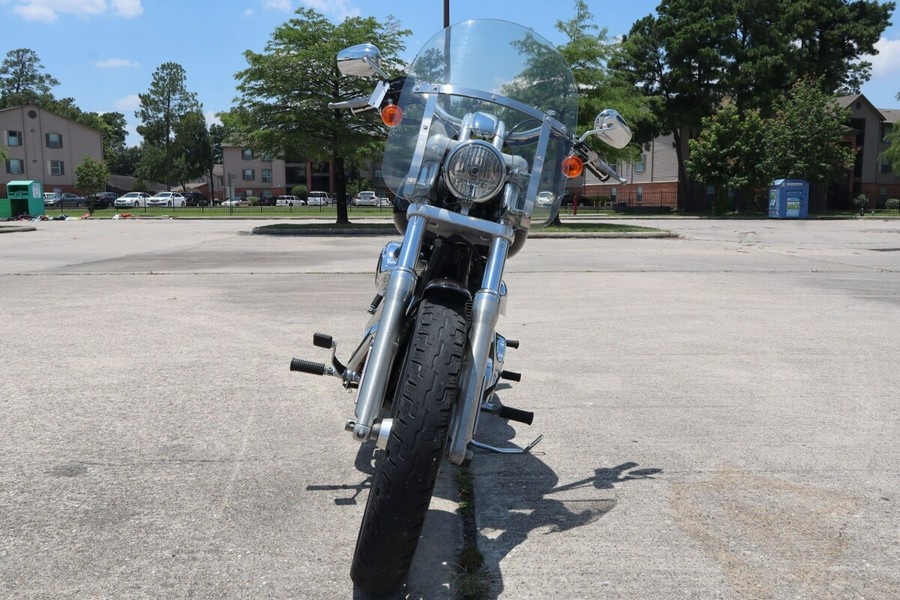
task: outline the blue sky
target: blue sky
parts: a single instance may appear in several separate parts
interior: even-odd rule
[[[286,21],[298,6],[310,6],[337,22],[349,15],[373,16],[381,20],[392,14],[413,34],[406,40],[410,56],[443,25],[443,0],[393,2],[375,0],[0,0],[0,22],[3,31],[0,59],[12,48],[32,48],[44,63],[45,71],[61,82],[54,92],[57,97],[72,97],[83,110],[99,112],[119,111],[127,117],[129,132],[128,144],[139,144],[140,138],[133,133],[137,123],[134,113],[138,105],[137,93],[147,92],[155,69],[164,62],[174,61],[186,68],[188,89],[196,92],[208,116],[229,109],[236,94],[234,74],[245,68],[244,50],[262,51],[275,28]],[[451,0],[451,22],[474,18],[501,18],[527,25],[557,44],[564,40],[554,27],[557,20],[572,18],[574,3],[539,0]],[[900,89],[900,15],[895,15],[895,24],[886,31],[878,46],[882,54],[872,59],[875,65],[873,78],[862,90],[877,107],[892,108],[900,107],[894,96]],[[659,0],[635,0],[627,1],[587,0],[597,24],[606,27],[611,35],[625,34],[635,20],[653,12]]]

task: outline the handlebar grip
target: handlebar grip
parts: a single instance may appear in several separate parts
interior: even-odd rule
[[[523,423],[526,424],[531,425],[534,417],[534,413],[530,411],[525,411],[504,406],[499,411],[498,416],[502,418]]]

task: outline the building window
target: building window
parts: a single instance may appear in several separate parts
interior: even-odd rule
[[[64,169],[64,161],[54,160],[50,162],[50,176],[61,176],[65,174]]]
[[[891,173],[891,161],[887,158],[882,158],[880,162],[880,173],[885,174]]]
[[[242,154],[243,161],[244,160],[253,160],[254,158],[254,151],[251,149],[243,149]]]
[[[242,169],[242,179],[245,181],[255,181],[255,169]]]
[[[881,125],[881,134],[882,132],[881,138],[882,142],[888,143],[890,140],[888,139],[891,134],[892,130],[892,124],[886,123]]]
[[[615,204],[617,199],[617,187],[613,186],[610,190],[610,198],[612,203]]]
[[[635,165],[635,172],[644,172],[646,163],[646,154],[642,153],[639,161]]]
[[[20,146],[22,145],[22,136],[21,132],[17,131],[7,131],[7,145],[11,147]]]
[[[261,179],[263,183],[272,183],[273,178],[272,177],[272,169],[266,168],[261,169]]]
[[[263,155],[262,153],[260,160],[265,163],[271,163],[272,161],[272,157],[270,154],[264,153]]]
[[[20,175],[24,174],[24,161],[20,159],[8,159],[6,162],[6,173],[13,175]]]
[[[56,149],[61,149],[63,146],[63,142],[62,135],[58,133],[46,133],[46,144],[47,148]]]
[[[643,202],[643,190],[642,186],[638,186],[636,192],[636,201],[639,205]]]

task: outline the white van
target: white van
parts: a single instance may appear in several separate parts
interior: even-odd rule
[[[308,192],[307,199],[307,205],[312,206],[327,206],[332,204],[332,200],[330,196],[327,192],[318,191]]]

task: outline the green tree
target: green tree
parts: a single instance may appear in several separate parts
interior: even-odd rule
[[[235,109],[221,116],[224,126],[232,128],[234,142],[279,157],[301,157],[331,162],[339,223],[347,223],[346,186],[345,165],[365,157],[374,140],[383,143],[385,131],[379,119],[370,114],[353,115],[348,112],[328,109],[328,103],[371,94],[374,85],[372,80],[342,77],[336,65],[336,55],[342,48],[366,42],[377,42],[388,67],[400,64],[398,57],[404,48],[403,39],[409,32],[401,29],[391,17],[384,24],[372,18],[351,17],[338,24],[332,23],[314,9],[299,8],[294,17],[274,31],[263,53],[244,52],[249,67],[237,74],[239,95]]]
[[[116,153],[109,164],[111,172],[116,175],[133,176],[135,175],[137,167],[141,160],[142,150],[141,146],[137,145],[124,148]]]
[[[731,192],[743,192],[752,199],[757,190],[766,184],[770,178],[766,163],[767,145],[766,134],[767,128],[757,109],[741,111],[734,102],[728,101],[720,109],[702,121],[702,133],[695,139],[689,141],[690,155],[686,163],[687,172],[699,181],[715,188],[714,212],[721,213],[731,206]]]
[[[608,68],[609,61],[619,50],[620,44],[610,39],[605,28],[601,29],[593,22],[593,17],[585,0],[575,0],[575,13],[572,19],[566,21],[558,20],[555,27],[567,37],[567,41],[557,48],[572,70],[579,89],[579,101],[578,120],[580,132],[591,129],[596,115],[606,108],[613,108],[619,111],[634,130],[635,143],[623,150],[617,150],[598,142],[594,149],[603,157],[610,162],[637,158],[636,145],[652,138],[641,135],[643,131],[654,129],[646,126],[648,122],[655,122],[652,99],[645,95],[630,82],[616,71]]]
[[[134,176],[146,182],[160,182],[167,178],[168,168],[166,164],[166,156],[165,149],[161,146],[145,143],[140,148],[140,160],[135,169]]]
[[[692,195],[685,167],[685,147],[683,136],[699,129],[703,117],[712,114],[724,96],[721,83],[725,78],[729,62],[719,49],[721,41],[729,38],[732,20],[722,17],[719,0],[668,0],[657,7],[658,17],[648,16],[636,21],[622,43],[621,51],[614,57],[611,66],[629,80],[632,85],[654,99],[658,117],[646,133],[652,137],[666,133],[673,133],[679,176],[679,198],[682,203]]]
[[[211,139],[208,131],[203,113],[198,109],[184,115],[177,123],[175,127],[175,133],[174,150],[176,157],[173,167],[172,175],[183,187],[188,182],[205,174],[212,176],[213,158]]]
[[[684,166],[683,136],[693,137],[699,130],[703,118],[716,111],[724,98],[729,97],[742,109],[759,109],[762,117],[773,115],[778,100],[783,98],[798,79],[812,78],[826,94],[855,89],[869,77],[871,65],[859,59],[875,52],[874,44],[888,25],[895,3],[869,0],[663,0],[657,8],[657,15],[640,18],[632,27],[612,65],[645,93],[657,99],[658,125],[654,134],[672,132],[675,137],[682,197],[690,194]]]
[[[779,100],[776,106],[776,113],[768,127],[767,156],[769,172],[777,177],[806,179],[823,185],[830,183],[840,172],[853,166],[855,157],[853,151],[841,143],[848,130],[850,111],[838,105],[830,95],[823,92],[821,81],[803,80],[796,83],[787,96]]]
[[[213,160],[214,164],[219,164],[223,163],[223,157],[222,144],[226,142],[230,137],[232,133],[231,129],[227,125],[214,123],[209,126],[209,133],[213,156]]]
[[[35,51],[30,49],[20,48],[8,52],[0,67],[0,109],[29,103],[41,106],[52,98],[51,89],[59,85],[59,81],[43,71],[44,67]]]
[[[890,145],[888,149],[881,156],[890,162],[892,168],[895,173],[900,173],[900,126],[895,124],[889,137]],[[900,101],[900,93],[899,92],[896,97]]]
[[[185,69],[175,62],[165,62],[154,71],[151,85],[147,93],[139,95],[141,108],[135,113],[141,124],[137,129],[146,144],[160,147],[163,152],[161,165],[155,160],[159,157],[146,152],[143,158],[154,161],[146,167],[158,175],[169,187],[175,178],[174,167],[175,134],[181,120],[195,111],[202,111],[202,105],[196,100],[196,94],[187,90]]]
[[[105,190],[110,176],[109,170],[105,162],[101,160],[97,160],[87,155],[85,155],[81,164],[78,165],[75,170],[75,187],[82,193],[88,196]]]

